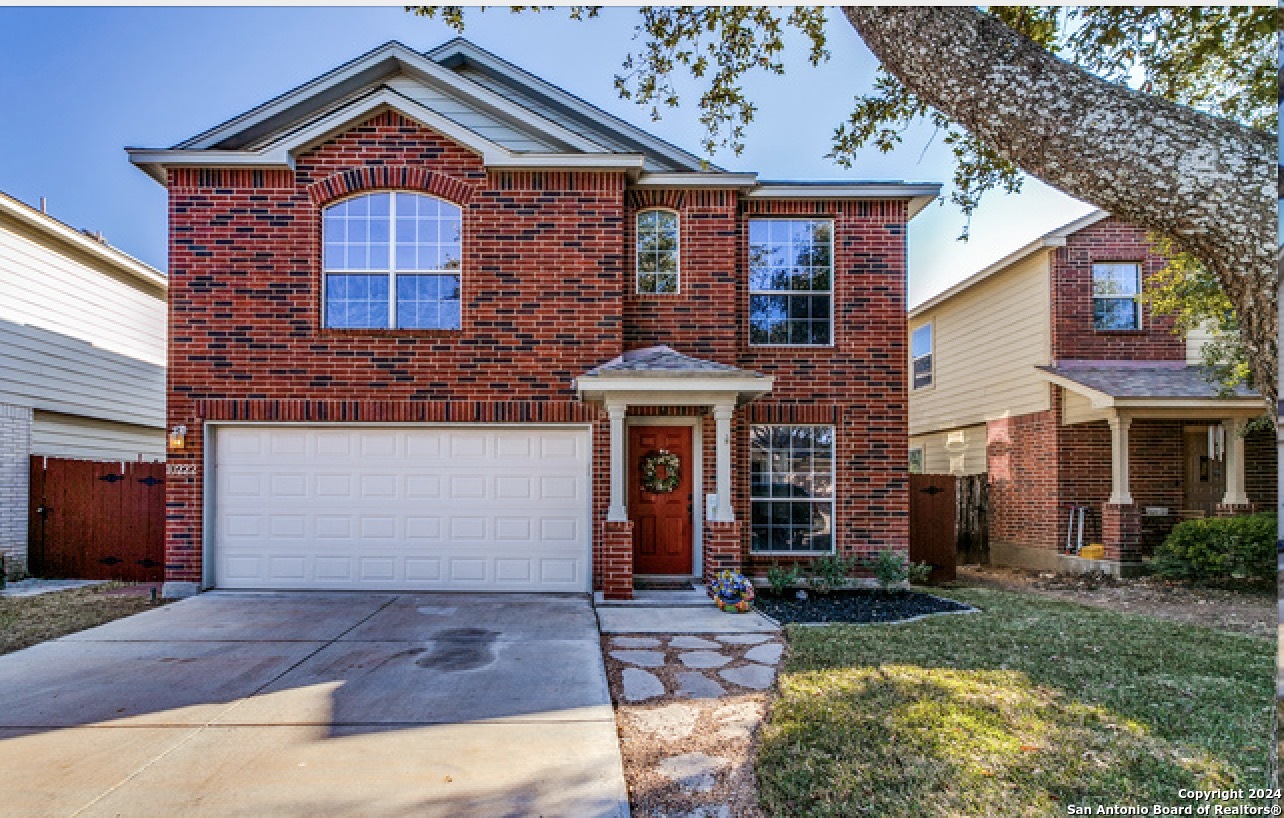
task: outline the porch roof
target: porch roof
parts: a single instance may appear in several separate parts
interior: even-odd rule
[[[1121,362],[1117,363],[1095,362],[1091,364],[1064,363],[1057,366],[1036,366],[1049,381],[1088,398],[1096,409],[1172,408],[1240,410],[1249,409],[1260,412],[1261,397],[1254,391],[1239,386],[1229,395],[1223,395],[1205,367],[1185,365],[1181,362]]]
[[[583,399],[604,400],[612,396],[631,402],[713,403],[733,400],[738,403],[745,403],[772,389],[774,379],[761,373],[680,353],[664,344],[630,351],[589,370],[575,380],[575,387]]]

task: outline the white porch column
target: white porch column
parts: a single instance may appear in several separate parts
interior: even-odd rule
[[[608,412],[610,428],[609,501],[607,522],[624,522],[628,520],[624,497],[625,468],[624,461],[625,433],[624,422],[626,411],[626,404],[609,402],[605,405]]]
[[[717,505],[715,511],[714,520],[720,522],[731,522],[735,520],[732,504],[731,442],[731,421],[734,410],[734,403],[719,403],[714,406],[716,434],[715,448]]]
[[[1243,431],[1245,420],[1238,418],[1229,418],[1222,421],[1225,431],[1224,466],[1226,481],[1226,492],[1221,501],[1222,505],[1248,505],[1249,501],[1245,491],[1245,453]]]
[[[1134,502],[1129,489],[1129,429],[1131,422],[1131,417],[1114,412],[1108,420],[1111,431],[1111,458],[1112,490],[1108,503],[1118,505],[1130,505]]]

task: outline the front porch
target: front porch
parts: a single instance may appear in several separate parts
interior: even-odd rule
[[[1047,379],[1062,390],[1058,479],[1065,526],[1058,529],[1063,545],[1058,567],[1062,571],[1102,570],[1119,575],[1140,574],[1143,562],[1174,524],[1183,520],[1207,516],[1229,516],[1254,512],[1266,487],[1256,485],[1250,494],[1246,426],[1263,411],[1260,398],[1248,392],[1222,398],[1197,367],[1098,366],[1045,368]],[[1077,533],[1069,506],[1098,512],[1095,531],[1104,550],[1103,560],[1089,560],[1076,557],[1079,547],[1091,541],[1082,531],[1095,528],[1080,523]],[[1092,485],[1103,483],[1103,467],[1108,464],[1108,496],[1093,496]],[[1255,484],[1267,479],[1254,469]]]
[[[739,407],[770,391],[774,379],[755,372],[683,355],[663,345],[628,352],[578,378],[575,385],[582,399],[603,405],[608,419],[609,456],[606,516],[600,523],[600,545],[597,558],[602,597],[610,601],[632,599],[637,575],[660,575],[671,581],[706,579],[721,570],[741,568],[742,529],[733,506],[733,420]]]

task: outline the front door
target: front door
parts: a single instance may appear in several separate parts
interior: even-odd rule
[[[1209,450],[1207,427],[1192,428],[1188,427],[1185,433],[1185,498],[1186,508],[1211,513],[1215,511],[1215,506],[1220,503],[1225,493],[1225,482],[1223,461],[1211,459]]]
[[[634,574],[692,575],[692,426],[630,426],[628,435],[629,481],[628,510],[633,524]]]

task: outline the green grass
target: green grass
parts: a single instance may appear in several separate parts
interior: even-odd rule
[[[1177,790],[1266,786],[1276,650],[1274,641],[1006,592],[953,589],[942,594],[984,609],[981,614],[936,617],[906,625],[789,627],[790,655],[780,677],[780,694],[764,729],[757,765],[761,803],[768,814],[779,816],[1023,816],[1065,816],[1069,804],[1179,804]]]

